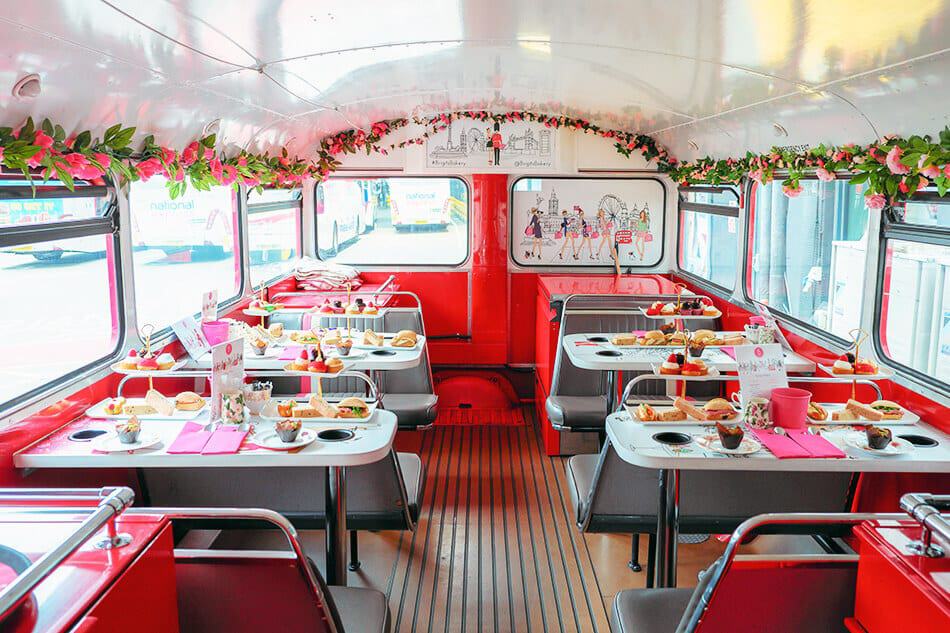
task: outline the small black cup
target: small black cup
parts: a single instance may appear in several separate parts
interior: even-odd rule
[[[679,446],[688,444],[693,440],[690,436],[684,433],[667,431],[654,434],[651,438],[659,443],[670,445]]]

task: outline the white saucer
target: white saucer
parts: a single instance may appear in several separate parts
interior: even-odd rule
[[[865,433],[850,435],[846,440],[848,445],[859,449],[869,454],[883,457],[887,457],[903,455],[913,452],[914,448],[910,442],[899,438],[893,438],[890,444],[883,449],[873,449],[868,445],[867,438]]]
[[[317,431],[306,428],[301,428],[296,440],[288,443],[281,440],[275,429],[271,428],[257,431],[251,436],[250,441],[263,448],[274,450],[290,450],[308,445],[317,439]]]
[[[755,439],[746,434],[743,438],[739,446],[735,449],[730,449],[724,448],[718,436],[712,437],[707,436],[696,440],[700,445],[717,453],[729,455],[748,455],[756,453],[762,449],[762,445]]]
[[[125,452],[138,450],[152,447],[161,442],[160,436],[154,433],[150,433],[143,431],[139,435],[138,441],[130,444],[122,443],[119,439],[118,435],[114,432],[102,437],[98,438],[92,442],[93,449],[98,451],[111,453],[116,452]]]

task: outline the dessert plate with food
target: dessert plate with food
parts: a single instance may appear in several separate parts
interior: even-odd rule
[[[835,376],[842,377],[852,376],[856,379],[877,380],[889,379],[894,376],[894,372],[880,366],[872,359],[856,357],[853,353],[847,352],[839,356],[832,365],[819,364],[820,368],[826,372]]]
[[[176,360],[171,354],[163,353],[157,355],[140,353],[133,348],[124,359],[112,364],[110,368],[113,372],[129,375],[161,375],[178,370],[186,364],[187,359]]]
[[[663,363],[652,365],[653,373],[658,376],[672,376],[684,380],[709,380],[718,377],[720,373],[717,367],[709,367],[703,360],[696,358],[687,358],[683,353],[671,353]]]
[[[265,428],[257,428],[248,440],[256,445],[269,450],[288,451],[306,446],[314,442],[317,438],[317,431],[313,429],[303,428],[300,420],[282,419],[274,423],[273,427]]]
[[[815,425],[828,424],[861,424],[881,422],[891,425],[913,425],[920,421],[919,415],[905,409],[896,403],[888,400],[878,400],[867,404],[854,400],[850,400],[846,403],[809,403],[807,413],[808,422]]]
[[[282,419],[293,419],[304,420],[308,422],[332,422],[337,423],[351,420],[359,422],[365,422],[371,420],[377,407],[377,402],[366,403],[362,398],[350,397],[337,400],[327,400],[314,393],[308,397],[304,396],[297,398],[272,400],[264,405],[261,410],[261,419],[267,422],[276,422]]]
[[[411,330],[403,330],[394,334],[382,333],[378,333],[368,328],[358,337],[354,339],[354,347],[362,349],[374,350],[384,348],[390,348],[411,350],[417,348],[421,345],[422,341],[421,337],[415,332]]]
[[[318,355],[316,350],[311,350],[303,349],[298,356],[298,357],[283,367],[284,371],[291,374],[330,377],[348,369],[351,365],[353,361],[344,361],[338,357],[327,358],[325,359]]]
[[[690,419],[685,412],[673,406],[656,406],[645,403],[634,406],[626,405],[625,408],[633,421],[649,424],[713,424],[715,421],[707,420],[700,420]]]
[[[88,408],[85,412],[86,417],[103,419],[124,420],[136,416],[140,419],[157,420],[172,420],[185,421],[192,420],[202,413],[206,405],[206,400],[196,393],[184,391],[173,398],[166,397],[154,389],[148,392],[145,397],[126,398],[122,397],[107,398]]]
[[[93,450],[110,453],[117,452],[125,452],[154,447],[161,442],[160,435],[153,433],[143,432],[137,418],[134,416],[127,420],[117,423],[114,433],[108,434],[94,440],[91,445]]]
[[[690,301],[683,301],[678,304],[671,302],[654,302],[650,307],[640,308],[642,314],[648,318],[657,319],[665,319],[674,318],[683,319],[718,318],[722,316],[721,311],[706,301],[699,299]]]
[[[903,455],[913,452],[914,448],[910,442],[902,439],[894,438],[891,430],[886,428],[878,427],[872,425],[867,428],[865,432],[855,432],[848,435],[845,439],[846,444],[873,455],[887,457]]]
[[[729,455],[748,455],[756,453],[762,449],[762,445],[754,438],[746,436],[741,426],[737,425],[725,425],[720,422],[716,422],[716,435],[704,436],[696,440],[698,444],[714,452]]]

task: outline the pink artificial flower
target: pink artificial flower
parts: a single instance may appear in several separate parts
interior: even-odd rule
[[[2,162],[5,149],[4,147],[0,146],[0,162]]]
[[[764,172],[762,168],[759,168],[750,172],[749,173],[749,177],[757,182],[761,185],[764,184]]]
[[[166,165],[170,164],[175,161],[176,157],[176,152],[169,148],[165,147],[161,147],[160,150],[161,155],[161,159]]]
[[[47,151],[46,149],[41,149],[38,151],[26,161],[28,166],[31,168],[35,168],[39,166],[46,155]]]
[[[783,192],[787,197],[792,198],[798,197],[802,192],[803,190],[800,184],[796,184],[794,187],[787,185],[783,185]]]
[[[909,173],[910,168],[900,162],[902,151],[899,146],[894,146],[887,154],[885,161],[886,164],[891,173],[897,175],[903,175]]]
[[[34,141],[31,143],[45,149],[51,148],[54,142],[52,138],[40,130],[36,130]]]
[[[208,147],[204,149],[203,155],[203,159],[207,161],[210,161],[215,156],[214,149],[210,147]]]
[[[233,183],[236,179],[238,174],[236,168],[232,165],[223,165],[223,174],[221,180],[221,185],[229,185]]]
[[[940,168],[936,165],[931,165],[924,168],[924,163],[928,157],[927,155],[923,155],[918,163],[918,168],[920,169],[920,173],[927,178],[934,179],[940,175]]]
[[[355,142],[356,146],[362,146],[365,142],[365,133],[360,129],[355,136]]]
[[[109,155],[99,152],[93,154],[93,158],[105,169],[109,169],[111,162],[111,158]]]
[[[865,194],[865,204],[869,210],[881,210],[887,205],[887,199],[883,194],[877,193],[879,194]]]
[[[181,157],[181,162],[182,166],[187,167],[195,163],[198,159],[199,145],[198,141],[192,141],[183,151]]]
[[[242,177],[242,180],[245,185],[249,187],[254,187],[260,184],[259,178],[253,177]]]
[[[818,179],[822,181],[827,182],[834,180],[836,177],[834,173],[827,170],[823,167],[819,167],[816,171],[816,175]]]
[[[238,158],[237,162],[238,166],[242,166],[243,167],[247,165],[247,161],[246,157],[242,155]]]
[[[184,179],[184,169],[179,165],[174,172],[171,177],[177,182],[182,182]]]
[[[222,183],[223,173],[223,167],[221,162],[218,158],[214,157],[209,162],[209,166],[210,172],[213,178],[220,184]]]
[[[156,157],[153,157],[140,162],[136,166],[142,181],[148,181],[150,178],[164,170],[160,160]]]

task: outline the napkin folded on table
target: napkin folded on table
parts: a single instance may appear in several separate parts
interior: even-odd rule
[[[796,458],[842,458],[846,456],[843,452],[825,439],[817,435],[813,435],[801,430],[789,430],[786,435],[777,434],[767,429],[754,429],[752,434],[779,459]]]
[[[187,422],[184,426],[179,434],[169,447],[166,452],[172,454],[194,454],[201,453],[205,446],[208,442],[212,434],[210,431],[203,431],[203,425],[194,422]]]
[[[284,351],[278,356],[278,360],[292,360],[296,359],[300,352],[304,348],[301,346],[289,346],[284,349]]]
[[[249,431],[228,427],[220,426],[212,432],[205,446],[201,451],[202,455],[211,454],[233,454],[238,452],[242,443]]]

